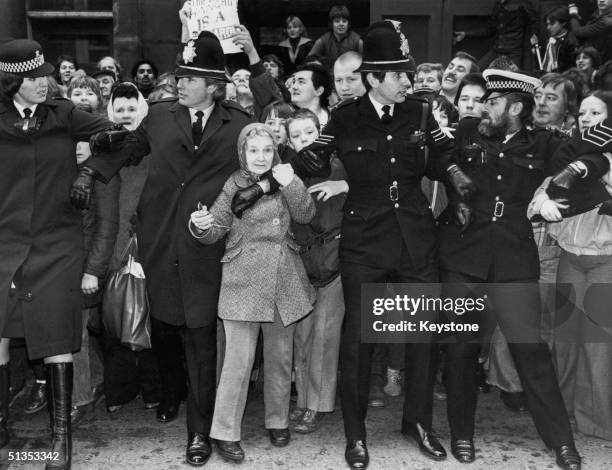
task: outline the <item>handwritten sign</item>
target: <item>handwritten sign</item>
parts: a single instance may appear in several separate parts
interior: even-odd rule
[[[190,0],[183,6],[187,22],[187,27],[190,39],[196,39],[201,31],[211,31],[218,37],[226,54],[242,52],[241,48],[233,43],[230,38],[239,24],[238,11],[237,6],[238,0]]]

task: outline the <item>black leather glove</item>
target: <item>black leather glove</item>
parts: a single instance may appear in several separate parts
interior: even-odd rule
[[[95,134],[90,139],[90,147],[92,154],[105,153],[111,153],[120,150],[127,136],[131,133],[120,124],[115,124],[110,128]]]
[[[313,176],[327,178],[331,173],[331,169],[330,160],[333,153],[337,148],[332,137],[321,135],[317,140],[307,147],[298,152],[289,155],[286,162],[291,164],[296,174],[302,179]]]
[[[244,211],[253,205],[264,195],[264,191],[259,184],[256,183],[246,188],[239,189],[232,198],[231,209],[236,217],[241,218]]]
[[[73,184],[70,193],[70,199],[72,204],[79,209],[88,209],[89,207],[94,185],[94,178],[96,174],[96,171],[86,166],[81,166],[78,171],[78,175]]]
[[[462,233],[467,229],[471,222],[472,218],[472,210],[470,206],[463,201],[455,203],[453,208],[454,212],[455,224],[460,227]]]
[[[575,182],[582,177],[582,175],[575,165],[571,164],[567,166],[560,172],[552,178],[546,192],[551,199],[562,200],[568,200],[570,191]]]
[[[449,180],[453,186],[457,194],[465,201],[469,200],[472,195],[474,195],[477,189],[475,184],[472,181],[461,169],[458,165],[453,165],[447,169]]]

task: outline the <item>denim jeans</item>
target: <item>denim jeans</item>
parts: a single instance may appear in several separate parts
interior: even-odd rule
[[[74,378],[73,381],[73,405],[80,406],[93,402],[93,387],[100,386],[103,382],[103,367],[101,351],[97,338],[89,333],[87,326],[90,315],[97,315],[98,306],[93,308],[83,309],[82,336],[82,343],[81,350],[73,355]]]

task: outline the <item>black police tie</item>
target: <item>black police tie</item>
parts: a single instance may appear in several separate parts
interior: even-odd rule
[[[24,108],[23,112],[24,114],[25,119],[29,119],[30,118],[32,114],[32,110],[29,108]]]
[[[192,129],[194,146],[198,146],[202,138],[203,128],[202,126],[203,122],[203,117],[204,113],[202,111],[198,111],[195,113],[197,120],[193,124]]]
[[[388,124],[392,121],[392,117],[390,113],[390,109],[391,109],[389,105],[384,105],[383,107],[382,105],[383,114],[381,117],[381,122],[384,124]]]

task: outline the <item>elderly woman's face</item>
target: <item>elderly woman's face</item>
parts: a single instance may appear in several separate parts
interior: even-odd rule
[[[255,135],[247,138],[245,145],[245,158],[248,170],[255,175],[261,175],[267,172],[272,166],[275,149],[275,145],[272,138],[266,135]]]
[[[15,95],[15,101],[24,106],[29,107],[35,104],[41,103],[46,100],[48,89],[48,83],[46,75],[45,77],[29,78],[24,78],[21,86]]]
[[[114,83],[114,79],[110,76],[106,75],[103,75],[97,78],[100,88],[101,96],[104,98],[109,98],[111,94],[111,88]]]
[[[114,100],[112,106],[115,119],[113,120],[116,122],[124,125],[129,130],[135,130],[138,114],[138,100],[134,98],[119,97]]]
[[[76,70],[75,66],[72,62],[68,61],[62,61],[59,67],[59,75],[63,84],[66,85],[70,80],[74,74]]]

